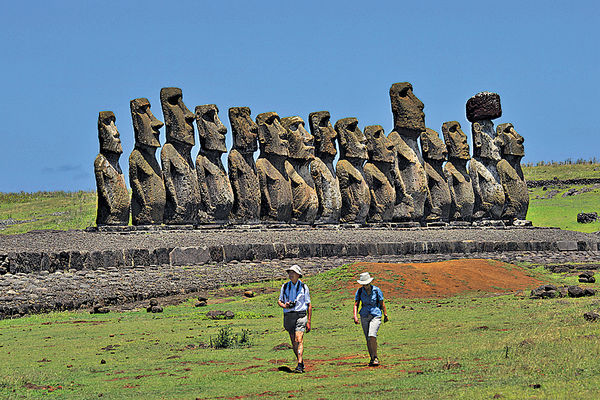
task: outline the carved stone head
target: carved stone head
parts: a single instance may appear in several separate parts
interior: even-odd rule
[[[364,128],[364,134],[366,139],[368,158],[371,161],[390,163],[394,163],[394,145],[386,136],[383,127],[379,125],[372,125]]]
[[[409,82],[393,83],[390,89],[390,95],[394,124],[394,130],[396,130],[401,134],[409,134],[414,136],[415,138],[419,136],[421,132],[425,130],[425,123],[424,104],[414,95],[412,86]]]
[[[289,157],[294,159],[305,160],[310,160],[314,159],[314,148],[313,144],[314,138],[305,128],[305,124],[302,118],[298,116],[293,116],[291,117],[286,117],[281,119],[281,123],[287,132],[287,138],[289,146]]]
[[[228,112],[233,138],[233,147],[244,153],[254,153],[258,148],[257,141],[258,127],[251,117],[251,110],[247,107],[231,107]]]
[[[100,153],[104,154],[105,152],[120,154],[123,152],[119,133],[115,124],[116,119],[114,113],[111,111],[100,111],[98,119],[98,133],[100,145]]]
[[[144,98],[138,98],[130,101],[130,107],[135,137],[135,143],[154,148],[160,147],[160,142],[159,137],[160,133],[159,129],[165,125],[155,117],[151,111],[148,99]]]
[[[422,154],[424,159],[434,160],[438,160],[442,161],[447,159],[448,153],[446,144],[439,137],[438,133],[432,129],[428,128],[420,135]]]
[[[288,146],[288,142],[286,139],[287,133],[284,127],[281,125],[280,118],[276,112],[267,112],[257,115],[256,122],[258,126],[258,137],[261,153],[285,156],[289,156]]]
[[[327,111],[319,111],[317,112],[313,112],[309,114],[309,125],[311,133],[314,137],[315,153],[317,155],[324,154],[334,156],[337,154],[336,146],[335,142],[337,137],[337,133],[331,124],[330,119],[330,113]]]
[[[201,148],[210,151],[215,151],[223,153],[227,152],[225,137],[227,129],[220,120],[218,116],[219,108],[214,104],[196,106],[195,110],[196,122],[199,135]]]
[[[462,131],[460,123],[456,121],[443,122],[442,131],[444,139],[448,152],[448,157],[457,159],[468,160],[471,158],[469,145],[467,139],[467,135]]]
[[[193,122],[195,118],[194,114],[187,108],[183,102],[181,89],[172,87],[162,88],[160,92],[160,98],[166,126],[166,141],[171,142],[175,141],[192,146],[195,144],[194,131]]]
[[[365,160],[368,158],[366,142],[365,136],[358,127],[358,122],[356,118],[344,118],[337,121],[335,125],[335,129],[338,135],[340,150],[340,158],[344,159],[349,158],[356,158]]]
[[[474,157],[489,159],[495,161],[500,161],[499,140],[485,133],[484,129],[484,125],[479,122],[472,122],[472,131],[474,151]]]
[[[509,123],[504,123],[497,126],[496,130],[503,156],[504,155],[510,155],[524,157],[524,138],[519,134],[515,131],[513,124]]]
[[[483,120],[490,120],[498,118],[502,115],[500,97],[497,93],[487,92],[480,92],[469,99],[466,104],[466,111],[467,119],[472,122]]]

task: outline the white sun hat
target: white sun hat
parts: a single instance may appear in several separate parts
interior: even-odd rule
[[[286,268],[285,272],[289,271],[293,271],[297,273],[298,275],[302,276],[303,274],[302,270],[301,270],[300,266],[299,266],[295,264],[290,267]]]
[[[368,271],[363,273],[361,273],[358,280],[357,281],[359,284],[364,285],[371,283],[374,278],[371,277]]]

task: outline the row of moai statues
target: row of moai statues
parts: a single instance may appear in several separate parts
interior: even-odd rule
[[[524,155],[523,138],[516,133],[512,124],[500,124],[495,130],[492,120],[501,116],[500,99],[496,93],[482,92],[467,101],[467,117],[472,125],[474,152],[472,160],[467,139],[456,120],[442,124],[443,141],[436,131],[425,127],[424,105],[414,94],[410,83],[394,83],[390,90],[394,129],[388,136],[380,125],[367,126],[361,132],[356,118],[342,118],[332,126],[327,110],[309,114],[309,132],[300,116],[280,118],[275,112],[260,113],[254,122],[249,107],[235,107],[228,109],[234,145],[228,155],[228,169],[223,168],[222,155],[227,152],[225,137],[228,130],[219,119],[217,106],[213,104],[197,106],[193,114],[184,104],[180,88],[164,88],[159,92],[165,124],[152,115],[149,101],[144,98],[132,99],[130,106],[135,136],[135,147],[129,158],[129,179],[132,192],[131,201],[119,163],[122,150],[114,114],[108,111],[100,112],[98,122],[100,153],[95,160],[95,173],[98,191],[97,225],[128,225],[130,209],[133,225],[278,222],[290,222],[308,224],[331,223],[397,222],[430,223],[487,219],[498,220],[525,219],[528,205],[528,192],[519,161]],[[161,151],[159,164],[154,153],[160,147],[159,130],[166,124],[166,142]],[[194,163],[190,152],[195,143],[194,122],[200,139],[200,150]],[[333,165],[337,154],[336,141],[339,146],[339,160]],[[256,161],[254,155],[257,150],[261,150]]]

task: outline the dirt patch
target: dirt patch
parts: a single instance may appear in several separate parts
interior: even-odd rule
[[[459,259],[446,261],[429,263],[396,264],[386,263],[369,263],[363,262],[352,265],[348,269],[357,277],[362,272],[368,271],[375,279],[372,283],[381,289],[386,297],[393,298],[443,298],[469,292],[484,292],[489,293],[510,292],[527,289],[545,283],[527,275],[527,271],[519,267],[498,261],[483,259]],[[342,289],[354,294],[359,286],[354,278],[334,290]]]

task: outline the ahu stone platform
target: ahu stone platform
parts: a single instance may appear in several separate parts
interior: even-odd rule
[[[527,251],[542,252],[599,251],[600,241],[597,235],[550,228],[528,227],[479,227],[467,226],[455,227],[399,228],[389,225],[360,227],[356,226],[272,226],[253,226],[230,228],[217,227],[196,229],[184,226],[174,229],[155,228],[143,229],[131,227],[101,231],[37,231],[16,235],[0,236],[0,273],[28,273],[45,271],[97,269],[102,268],[124,268],[140,266],[194,266],[235,261],[258,261],[284,259],[324,257],[350,257],[400,255],[522,252]]]

